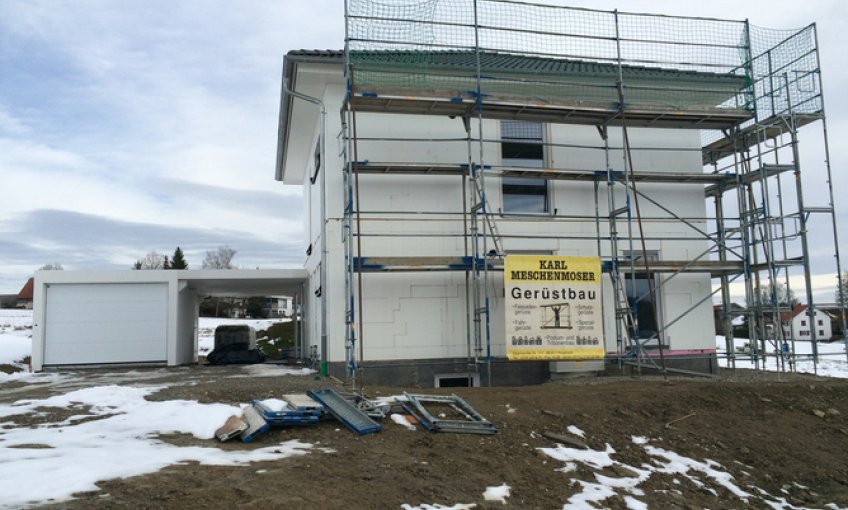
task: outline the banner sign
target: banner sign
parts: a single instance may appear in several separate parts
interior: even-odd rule
[[[504,276],[507,356],[511,360],[576,360],[603,359],[605,353],[601,299],[601,266],[599,257],[568,257],[544,255],[507,255],[505,261]]]

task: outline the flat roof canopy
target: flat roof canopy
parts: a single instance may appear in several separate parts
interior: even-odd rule
[[[309,273],[304,269],[259,269],[255,270],[93,270],[71,271],[39,271],[37,275],[44,284],[78,283],[86,284],[105,283],[163,283],[172,282],[186,285],[201,296],[239,297],[293,295],[299,292],[302,284],[306,282]]]
[[[256,296],[271,296],[284,295],[291,296],[299,292],[302,284],[306,282],[308,274],[305,269],[276,269],[274,270],[179,270],[177,277],[181,282],[185,282],[200,295],[207,296],[247,297]]]

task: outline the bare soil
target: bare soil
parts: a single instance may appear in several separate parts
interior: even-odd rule
[[[331,449],[331,453],[315,449],[304,456],[237,467],[218,467],[193,464],[176,465],[148,475],[99,482],[100,491],[75,495],[76,499],[42,508],[95,509],[207,509],[228,508],[355,509],[398,508],[402,505],[476,503],[478,509],[503,508],[502,503],[483,501],[485,487],[506,483],[513,488],[506,507],[534,509],[560,509],[581,487],[571,479],[595,482],[596,471],[582,465],[568,474],[557,470],[564,464],[540,453],[539,448],[556,446],[543,432],[568,435],[566,428],[572,424],[586,432],[585,444],[600,451],[608,444],[616,450],[615,459],[635,467],[652,461],[649,455],[631,440],[633,435],[649,437],[652,445],[701,461],[712,459],[744,490],[756,493],[753,485],[798,507],[825,508],[829,503],[848,508],[848,382],[802,375],[766,374],[741,370],[712,379],[599,377],[578,379],[527,387],[452,389],[497,426],[498,434],[488,436],[410,431],[386,419],[381,433],[358,437],[333,419],[309,426],[273,429],[248,445],[237,441],[222,443],[181,435],[166,436],[162,439],[180,445],[200,445],[231,450],[262,448],[293,439]],[[237,404],[317,387],[343,387],[336,381],[308,376],[241,378],[222,377],[237,368],[199,367],[174,371],[144,382],[181,381],[149,397],[154,400],[181,399]],[[640,486],[646,495],[637,498],[653,508],[770,508],[756,496],[744,501],[716,483],[702,489],[684,477],[656,474]],[[365,387],[370,396],[399,394],[405,392],[449,394],[452,390],[379,387]],[[13,399],[43,397],[48,387],[18,388]],[[602,502],[604,508],[627,508],[624,498],[617,496]],[[600,473],[615,477],[627,475],[607,468]]]

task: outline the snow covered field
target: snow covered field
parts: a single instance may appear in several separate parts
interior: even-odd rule
[[[0,364],[17,364],[31,353],[32,333],[32,310],[0,309]]]
[[[808,342],[795,341],[795,348],[796,356],[800,358],[795,364],[795,372],[808,373],[826,377],[848,378],[848,358],[845,353],[845,343],[841,341],[817,344],[819,356],[818,362],[814,363],[812,359],[803,359],[812,355],[812,344]],[[736,349],[736,368],[745,368],[752,369],[757,367],[750,354],[750,343],[748,339],[733,338]],[[782,360],[775,355],[774,347],[767,344],[765,366],[761,358],[759,367],[771,371],[792,371],[792,366],[788,363],[788,359]],[[715,337],[720,365],[726,368],[730,366],[727,356],[726,339],[720,335]]]

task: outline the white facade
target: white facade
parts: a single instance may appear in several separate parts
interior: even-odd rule
[[[303,270],[262,270],[250,271],[228,270],[114,270],[110,271],[37,271],[35,278],[33,324],[32,368],[36,371],[49,367],[127,363],[146,363],[173,366],[198,362],[197,323],[200,299],[206,296],[249,296],[297,292],[307,277]]]
[[[339,113],[345,90],[340,64],[300,63],[294,66],[295,91],[321,100],[326,108],[326,155],[316,175],[314,156],[321,132],[317,105],[289,96],[288,117],[281,177],[285,184],[302,185],[308,206],[307,230],[312,250],[305,263],[310,276],[306,307],[307,337],[315,350],[321,352],[322,312],[326,321],[327,351],[325,361],[345,362],[345,273],[343,235],[343,162],[338,134],[342,129]],[[465,272],[442,272],[367,273],[362,275],[364,314],[362,329],[365,361],[458,358],[469,356]],[[461,256],[465,254],[461,215],[463,195],[461,176],[362,174],[360,178],[362,256]],[[568,215],[595,215],[594,185],[588,182],[550,180],[549,189],[550,213],[537,216],[500,216],[495,218],[506,252],[564,255],[599,255],[597,238],[608,236],[606,221],[569,220]],[[385,162],[465,163],[468,159],[463,122],[447,117],[357,113],[358,161]],[[691,308],[687,315],[663,331],[670,354],[714,354],[714,329],[711,300],[697,303],[712,291],[709,274],[687,273],[664,279],[659,295],[661,324],[667,324]],[[636,170],[702,173],[699,130],[646,129],[628,130]],[[607,165],[603,151],[574,146],[600,144],[599,132],[592,126],[549,124],[544,127],[547,141],[572,146],[546,148],[545,163],[549,167],[603,170]],[[645,220],[646,249],[662,260],[693,260],[708,247],[702,236],[677,220]],[[706,230],[704,189],[698,185],[639,183],[639,192],[655,199],[702,230]],[[505,357],[502,272],[491,272],[491,355]],[[499,120],[484,120],[483,132],[496,141],[485,143],[483,160],[494,165],[500,164]],[[610,282],[605,277],[604,290],[606,351],[617,351]],[[490,210],[501,211],[503,200],[500,178],[485,181]],[[641,213],[644,218],[669,218],[668,214],[643,199]],[[459,139],[455,142],[366,141],[370,138]],[[611,168],[623,171],[622,150],[612,150]],[[610,128],[609,142],[612,147],[621,147],[621,129]],[[600,217],[606,216],[606,185],[599,188]],[[626,241],[619,244],[621,252],[642,250],[637,241],[630,247]],[[321,265],[326,272],[327,288],[319,290]],[[626,198],[620,185],[615,198],[620,208]],[[600,256],[609,256],[609,243],[601,242]],[[322,253],[322,232],[326,232],[326,253]],[[322,216],[322,193],[327,198]],[[476,121],[472,121],[472,133],[477,133]]]

